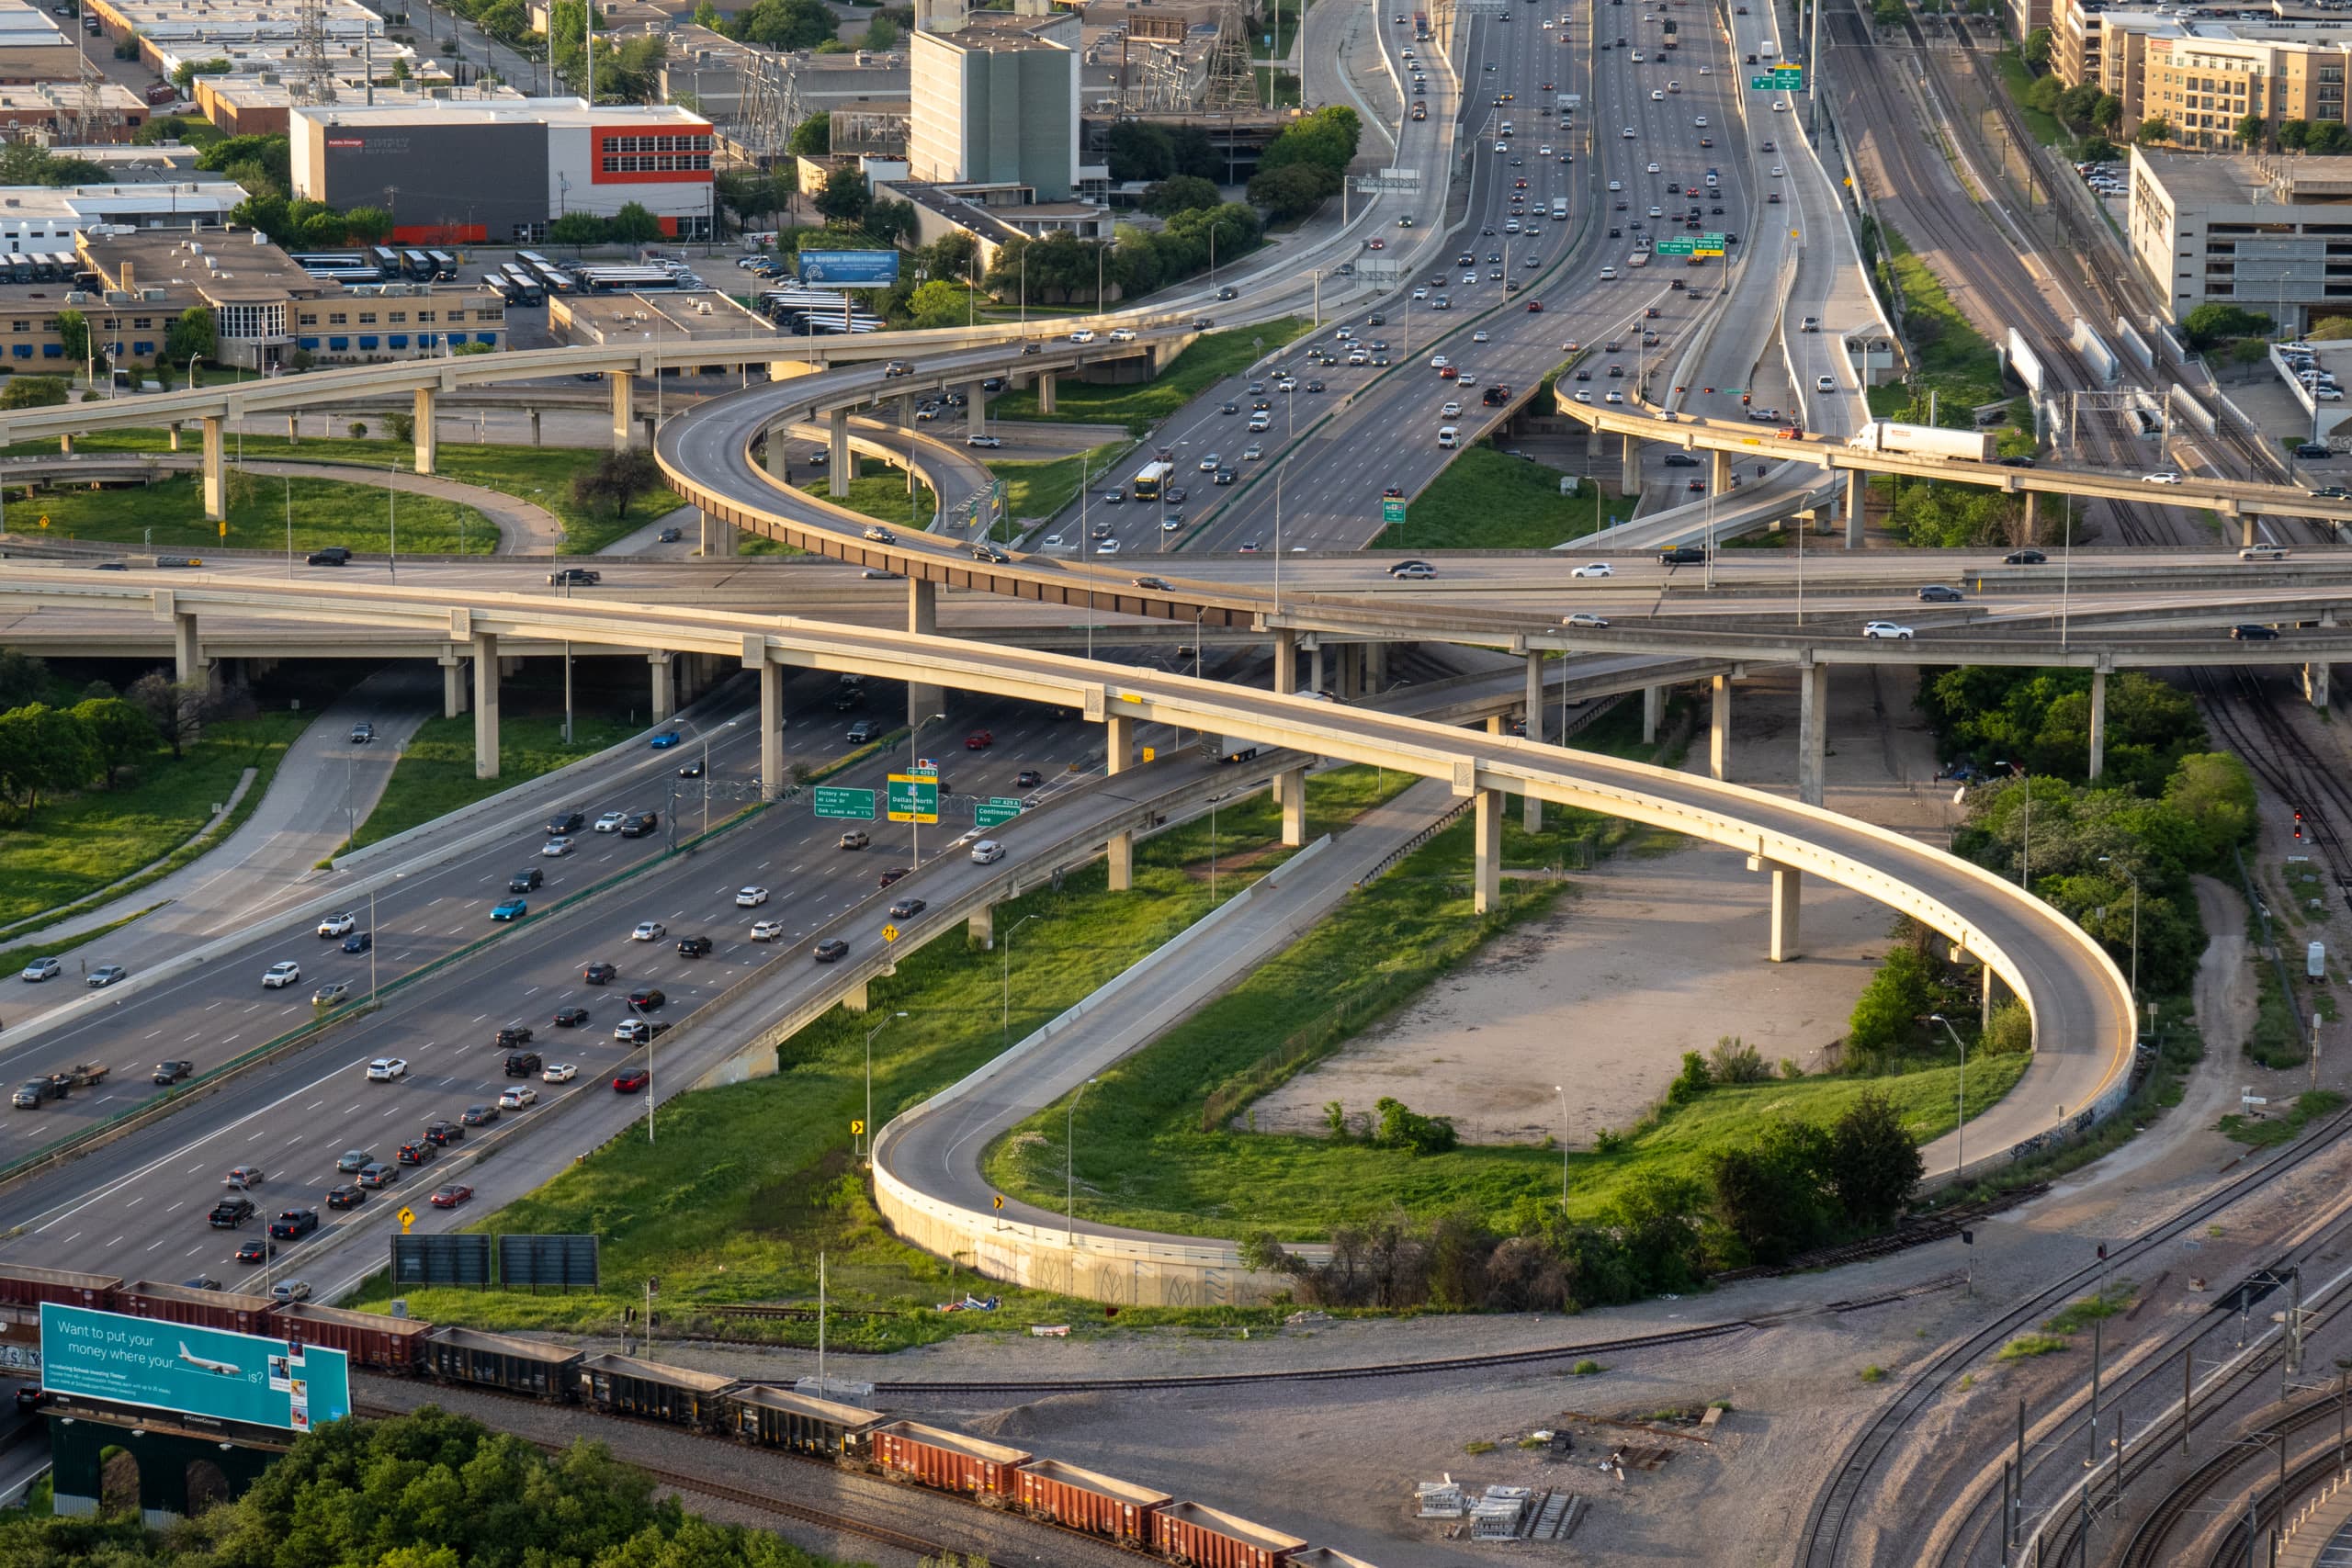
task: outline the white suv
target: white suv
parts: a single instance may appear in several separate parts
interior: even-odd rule
[[[292,961],[281,961],[271,965],[266,972],[262,982],[266,989],[280,988],[298,983],[301,977],[299,964]]]

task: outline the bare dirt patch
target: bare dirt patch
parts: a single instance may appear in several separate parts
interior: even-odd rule
[[[1600,1127],[1623,1127],[1663,1093],[1686,1051],[1709,1051],[1724,1034],[1736,1034],[1772,1061],[1792,1056],[1811,1069],[1842,1029],[1887,940],[1891,917],[1872,900],[1816,882],[1807,886],[1803,916],[1805,957],[1787,964],[1767,961],[1767,886],[1736,852],[1693,844],[1658,856],[1614,862],[1574,879],[1577,893],[1551,918],[1511,933],[1340,1055],[1292,1081],[1255,1107],[1260,1129],[1302,1131],[1321,1127],[1328,1100],[1367,1111],[1382,1097],[1397,1098],[1425,1114],[1448,1115],[1470,1142],[1526,1143],[1562,1134],[1556,1084],[1568,1089],[1572,1141],[1586,1144]]]

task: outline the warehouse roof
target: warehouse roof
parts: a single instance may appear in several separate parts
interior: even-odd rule
[[[707,129],[712,122],[676,105],[598,105],[594,107],[575,97],[483,101],[480,99],[435,99],[421,103],[371,108],[361,105],[342,104],[300,107],[292,111],[296,118],[315,119],[342,128],[390,127],[429,123],[452,126],[542,123],[553,127],[616,127],[636,124],[673,126],[682,129]]]

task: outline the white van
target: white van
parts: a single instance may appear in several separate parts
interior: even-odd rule
[[[1458,446],[1458,427],[1451,425],[1440,427],[1437,438],[1438,447],[1444,449],[1453,449]]]

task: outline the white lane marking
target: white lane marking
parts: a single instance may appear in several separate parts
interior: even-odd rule
[[[151,1252],[164,1245],[164,1241],[160,1239],[156,1242],[149,1245],[144,1250]]]

